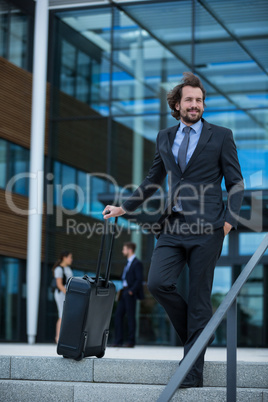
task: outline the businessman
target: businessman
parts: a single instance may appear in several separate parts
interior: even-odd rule
[[[184,356],[186,355],[212,316],[211,294],[215,265],[221,253],[224,238],[232,229],[236,229],[244,191],[243,180],[232,133],[230,129],[211,124],[201,117],[204,111],[206,92],[200,79],[192,73],[186,72],[181,83],[173,88],[166,97],[173,117],[181,122],[170,128],[160,130],[156,140],[156,150],[154,160],[147,176],[137,190],[119,207],[107,205],[104,210],[110,211],[104,219],[133,212],[160,187],[167,175],[169,180],[169,190],[164,210],[158,222],[160,228],[157,234],[158,241],[153,252],[147,286],[155,298],[165,309],[184,346]],[[182,383],[182,388],[203,386],[204,350]],[[176,289],[177,280],[186,263],[189,268],[189,291],[188,300],[183,299]],[[223,204],[221,184],[223,177],[228,195],[227,206]]]
[[[119,292],[119,298],[115,315],[115,344],[112,346],[119,347],[123,346],[123,337],[124,318],[126,314],[128,325],[128,340],[124,347],[128,347],[131,348],[135,346],[136,318],[136,303],[137,299],[144,299],[143,288],[143,266],[141,261],[135,256],[136,244],[131,242],[126,242],[123,246],[122,253],[127,259],[127,263],[124,268],[122,276],[122,288]]]

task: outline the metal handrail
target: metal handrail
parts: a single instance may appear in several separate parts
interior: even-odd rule
[[[210,339],[224,318],[227,312],[227,402],[236,402],[236,372],[237,358],[236,360],[237,340],[237,297],[241,289],[265,252],[268,247],[268,234],[267,234],[256,251],[240,274],[220,305],[192,347],[189,351],[164,389],[159,397],[158,402],[169,402],[194,364],[204,349],[208,344]]]

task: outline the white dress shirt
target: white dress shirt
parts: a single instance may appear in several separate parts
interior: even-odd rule
[[[191,128],[188,148],[187,151],[186,160],[186,164],[188,163],[196,147],[200,137],[203,126],[203,123],[201,119],[199,121],[194,124],[190,126]],[[178,154],[179,148],[183,140],[185,134],[183,130],[186,125],[183,123],[181,121],[172,147],[172,152],[174,156],[176,162],[178,165]],[[176,206],[173,206],[173,210],[177,212],[183,211],[182,210],[182,206],[181,201],[178,196],[178,202]]]
[[[134,253],[133,255],[128,258],[128,261],[124,269],[122,277],[123,285],[123,287],[127,287],[128,285],[127,281],[126,280],[126,275],[131,265],[131,264],[136,256]]]

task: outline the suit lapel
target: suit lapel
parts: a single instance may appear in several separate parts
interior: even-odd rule
[[[168,136],[171,149],[172,148],[175,138],[177,132],[179,128],[180,124],[177,125],[172,127],[168,130]]]
[[[172,148],[176,135],[177,132],[180,124],[179,124],[175,126],[174,126],[169,129],[167,133],[168,135],[168,142],[167,144],[168,150],[170,154],[171,159],[175,165],[180,171],[181,172],[180,166],[177,164],[176,163],[172,150]]]

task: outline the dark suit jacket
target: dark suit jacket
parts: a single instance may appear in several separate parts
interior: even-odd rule
[[[143,287],[143,265],[141,261],[137,258],[135,257],[130,266],[127,272],[126,276],[126,280],[128,284],[129,290],[133,292],[134,296],[135,294],[139,300],[144,298]]]
[[[172,211],[172,206],[177,203],[178,189],[182,203],[182,207],[185,213],[185,218],[187,223],[205,227],[211,223],[214,229],[221,227],[227,220],[235,229],[237,225],[237,220],[243,198],[244,186],[236,148],[231,130],[223,127],[208,123],[203,119],[203,128],[197,146],[183,173],[175,160],[172,150],[172,146],[178,129],[178,125],[160,131],[157,136],[155,156],[152,165],[146,178],[139,187],[122,205],[123,209],[127,212],[133,212],[157,190],[153,185],[161,185],[168,173],[169,179],[169,190],[164,210],[158,222],[161,225]],[[221,183],[224,176],[228,197],[227,208],[223,204]]]

